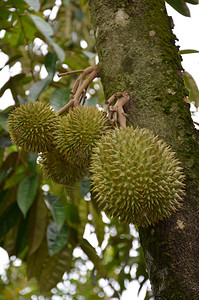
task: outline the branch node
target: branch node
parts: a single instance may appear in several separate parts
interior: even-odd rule
[[[118,122],[120,126],[126,128],[126,119],[127,115],[124,111],[124,106],[130,101],[131,97],[131,95],[127,92],[118,92],[114,94],[109,98],[109,99],[105,101],[106,106],[105,108],[105,112],[108,113],[108,118],[118,129]],[[113,106],[111,105],[114,100],[116,100],[116,102]]]

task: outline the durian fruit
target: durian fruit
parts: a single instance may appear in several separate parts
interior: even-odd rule
[[[70,164],[56,149],[54,151],[41,153],[39,160],[39,163],[43,171],[44,175],[52,180],[57,183],[65,185],[71,185],[81,180],[86,176],[88,175],[88,171],[86,168],[78,167],[75,165]]]
[[[8,121],[8,128],[11,138],[12,142],[26,151],[36,152],[49,151],[53,146],[54,132],[59,120],[59,118],[55,111],[51,108],[49,104],[44,103],[36,101],[37,102],[32,102],[21,105],[14,110],[9,116]]]
[[[96,141],[100,139],[101,135],[107,131],[110,128],[107,122],[107,120],[103,113],[95,107],[85,107],[81,106],[70,112],[67,115],[60,119],[60,123],[56,131],[56,147],[67,160],[78,165],[83,165],[88,166],[93,146],[95,145]]]
[[[146,129],[135,129],[128,127],[115,130],[102,137],[93,150],[90,169],[91,173],[92,189],[95,195],[97,202],[109,217],[117,218],[122,222],[133,223],[143,227],[154,224],[158,221],[168,217],[180,207],[184,194],[184,175],[179,160],[175,158],[175,154],[167,144],[163,140],[159,140],[152,132]]]

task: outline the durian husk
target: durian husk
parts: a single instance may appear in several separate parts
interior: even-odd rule
[[[68,114],[60,119],[60,123],[56,131],[56,147],[65,158],[72,163],[81,166],[81,165],[88,166],[90,161],[92,150],[96,143],[106,131],[110,129],[110,125],[108,124],[107,119],[102,112],[95,107],[81,106],[70,112]]]
[[[146,129],[134,129],[130,127],[126,128],[116,129],[110,133],[102,137],[93,150],[90,169],[91,173],[92,188],[98,203],[108,216],[118,219],[122,222],[132,223],[144,227],[149,225],[153,225],[160,220],[167,218],[181,206],[181,202],[185,193],[184,176],[179,160],[175,158],[175,154],[167,144],[156,136],[150,131]]]
[[[56,149],[50,152],[44,152],[40,154],[39,163],[43,172],[46,177],[57,183],[65,185],[70,186],[80,181],[86,176],[88,176],[88,170],[85,168],[76,166],[75,164],[70,164]]]
[[[32,102],[21,105],[11,112],[8,118],[8,128],[12,142],[24,150],[28,152],[39,152],[48,151],[53,148],[54,132],[58,124],[59,118],[55,111],[51,108],[49,104],[44,103],[36,101],[37,102]]]

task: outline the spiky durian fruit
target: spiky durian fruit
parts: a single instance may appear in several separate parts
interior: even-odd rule
[[[56,147],[67,160],[77,165],[81,165],[88,166],[93,146],[95,145],[96,141],[100,139],[101,135],[107,131],[109,127],[106,118],[102,112],[95,107],[87,107],[80,106],[74,110],[69,112],[69,114],[60,119],[60,124],[56,131]]]
[[[70,185],[80,181],[81,180],[86,176],[88,175],[88,173],[87,169],[82,167],[78,167],[75,165],[70,164],[57,150],[53,150],[55,151],[41,153],[40,157],[39,162],[43,171],[44,175],[52,180],[57,183],[59,183],[65,185]]]
[[[55,111],[51,108],[49,104],[42,103],[37,101],[38,102],[33,102],[27,103],[18,107],[9,115],[8,122],[8,128],[11,138],[12,142],[26,151],[38,152],[50,150],[53,146],[54,132],[59,120],[59,118]]]
[[[99,204],[108,216],[118,218],[121,222],[133,223],[142,226],[152,225],[158,221],[168,217],[179,208],[182,199],[184,194],[184,175],[179,161],[175,158],[175,154],[167,144],[163,141],[154,136],[152,132],[146,129],[134,129],[129,127],[115,130],[108,134],[103,136],[94,149],[91,161],[91,179],[96,198]]]

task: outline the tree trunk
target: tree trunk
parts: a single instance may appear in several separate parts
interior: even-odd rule
[[[199,138],[198,133],[194,128],[190,113],[189,106],[185,101],[186,91],[183,83],[181,62],[175,42],[175,37],[172,31],[171,21],[166,12],[164,0],[89,0],[92,23],[95,31],[97,49],[99,57],[99,70],[106,98],[110,97],[113,93],[127,91],[133,96],[130,106],[126,107],[129,125],[153,130],[154,134],[165,140],[173,149],[182,163],[186,177],[186,196],[181,209],[169,219],[159,222],[156,226],[145,228],[139,228],[141,242],[144,252],[152,288],[156,299],[181,300],[179,299],[199,300],[199,199],[198,195],[199,187]]]

